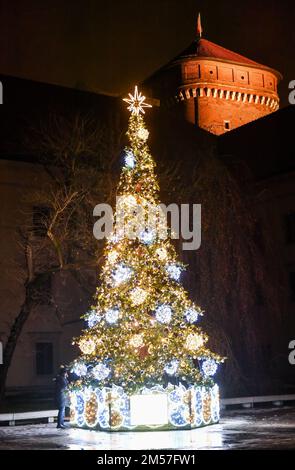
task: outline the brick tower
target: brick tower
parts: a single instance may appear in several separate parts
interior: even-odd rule
[[[218,135],[276,111],[279,107],[279,99],[277,91],[278,82],[282,77],[278,71],[260,64],[211,42],[202,37],[202,29],[200,15],[198,15],[196,37],[192,44],[170,62],[155,73],[144,82],[144,88],[149,95],[160,100],[161,106],[170,106],[174,112],[181,115],[190,122],[214,134]]]

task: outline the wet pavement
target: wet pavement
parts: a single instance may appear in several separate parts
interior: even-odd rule
[[[18,425],[14,427],[0,427],[0,449],[41,449],[106,450],[115,449],[119,450],[138,449],[142,450],[161,449],[179,449],[183,450],[214,449],[295,449],[295,408],[285,407],[281,408],[224,410],[219,424],[192,430],[141,432],[118,432],[112,433],[74,429],[61,430],[56,428],[56,424]]]

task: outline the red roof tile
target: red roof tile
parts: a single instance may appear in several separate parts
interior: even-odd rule
[[[200,57],[206,57],[226,60],[239,63],[257,66],[262,66],[262,65],[239,54],[231,51],[225,48],[207,40],[202,38],[196,40],[187,48],[177,56],[174,60],[176,60],[187,57],[191,56]]]

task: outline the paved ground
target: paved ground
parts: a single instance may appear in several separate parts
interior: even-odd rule
[[[62,430],[56,429],[55,424],[24,425],[13,427],[0,427],[0,449],[83,449],[87,450],[132,449],[148,450],[153,449],[228,449],[295,449],[295,408],[286,407],[282,408],[225,411],[219,424],[200,429],[188,431],[144,432],[111,433],[72,429]]]

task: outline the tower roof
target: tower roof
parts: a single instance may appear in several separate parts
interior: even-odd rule
[[[225,48],[210,41],[202,37],[203,31],[201,20],[201,16],[199,12],[197,19],[196,30],[196,36],[194,41],[168,64],[169,65],[175,61],[187,58],[208,58],[233,62],[260,68],[269,69],[270,67],[264,65],[250,59],[242,55]],[[281,79],[281,75],[275,69],[274,71]]]
[[[237,53],[225,48],[199,36],[183,51],[176,57],[175,56],[174,61],[184,58],[191,57],[203,57],[219,59],[235,62],[237,62],[254,66],[264,66],[260,64]]]

